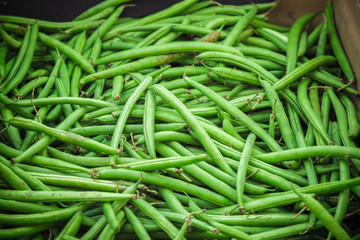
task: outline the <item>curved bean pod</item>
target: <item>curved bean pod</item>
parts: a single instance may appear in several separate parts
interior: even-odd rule
[[[204,147],[208,152],[209,156],[211,156],[219,167],[229,174],[234,176],[235,174],[225,161],[219,150],[216,148],[208,135],[197,119],[194,116],[180,101],[180,100],[165,88],[159,85],[153,85],[151,88],[152,90],[166,101],[174,108],[190,126],[197,135],[199,140]]]
[[[9,121],[10,124],[19,128],[46,133],[48,135],[54,137],[59,140],[65,142],[70,143],[82,147],[86,149],[90,149],[99,152],[104,152],[110,154],[118,154],[117,149],[108,146],[100,143],[88,138],[83,137],[79,135],[66,131],[54,128],[47,127],[46,125],[39,123],[35,121],[22,118],[19,117],[15,117]]]
[[[174,53],[181,52],[181,53],[186,52],[200,52],[211,51],[226,52],[238,55],[241,55],[240,51],[234,48],[217,44],[218,43],[205,42],[191,41],[193,42],[185,41],[176,41],[178,42],[167,43],[160,45],[154,45],[140,48],[136,48],[128,50],[121,51],[107,56],[99,59],[95,63],[96,65],[101,64],[122,60],[130,59],[134,58],[145,57],[153,55]]]
[[[256,123],[240,110],[238,109],[221,97],[215,92],[214,92],[206,87],[197,83],[186,76],[184,76],[184,79],[189,82],[192,86],[201,91],[205,95],[215,102],[221,107],[240,121],[246,126],[254,132],[254,133],[265,141],[273,151],[282,151],[282,149],[274,139],[264,130],[260,127],[258,127]]]
[[[76,212],[84,206],[82,205],[76,205],[71,207],[63,209],[46,212],[42,213],[24,214],[0,214],[0,223],[4,225],[15,226],[38,225],[38,224],[53,223],[68,219],[69,218],[74,215],[75,211]]]
[[[308,147],[301,147],[296,149],[284,150],[281,152],[266,153],[264,154],[254,156],[254,158],[271,163],[273,163],[285,161],[311,157],[326,157],[324,156],[336,157],[353,158],[360,159],[360,152],[359,148],[354,147],[336,146],[312,146]]]

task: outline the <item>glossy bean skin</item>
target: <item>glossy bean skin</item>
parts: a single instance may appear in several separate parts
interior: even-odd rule
[[[126,206],[124,206],[124,211],[128,220],[133,228],[137,236],[140,240],[150,240],[151,238],[142,224],[133,212],[133,211]]]
[[[95,71],[90,63],[85,57],[77,52],[76,51],[65,44],[43,33],[39,33],[39,40],[45,44],[51,47],[59,49],[59,51],[65,54],[66,55],[75,62],[79,64],[82,68],[85,71],[89,73],[94,73]]]
[[[218,165],[226,172],[232,175],[235,174],[225,162],[222,158],[221,153],[214,146],[208,135],[203,128],[189,110],[174,96],[167,90],[159,85],[153,85],[151,89],[157,94],[161,96],[162,98],[170,103],[172,107],[176,109],[186,122],[187,122],[200,138],[199,139],[202,144],[208,151],[210,156],[214,158]]]
[[[239,205],[240,211],[244,210],[244,203],[243,199],[244,189],[246,174],[247,167],[251,154],[251,150],[254,144],[256,137],[255,135],[251,133],[248,137],[246,141],[245,146],[240,159],[239,167],[237,173],[237,181],[236,185],[237,195],[237,200]]]
[[[20,226],[37,225],[47,223],[52,223],[61,221],[69,218],[70,217],[83,206],[81,205],[77,205],[66,209],[56,210],[48,212],[40,213],[26,214],[0,214],[0,222],[5,225],[14,226]]]
[[[197,1],[195,0],[188,0],[181,2],[161,11],[129,23],[124,23],[117,26],[111,30],[104,36],[104,40],[107,40],[112,38],[116,36],[121,32],[123,28],[140,25],[143,25],[163,18],[172,16],[184,10],[192,5]]]
[[[13,228],[3,229],[0,230],[0,237],[3,239],[18,239],[22,237],[26,237],[43,231],[53,226],[53,224],[49,224],[48,223],[39,225],[31,226],[26,226]]]
[[[239,51],[234,48],[224,46],[224,48],[215,43],[205,42],[186,42],[178,41],[180,42],[167,43],[162,45],[158,45],[139,48],[137,49],[133,49],[116,53],[103,58],[98,59],[94,64],[102,64],[116,61],[129,59],[154,55],[164,54],[176,52],[194,52],[192,51],[200,52],[212,50],[215,51],[222,51],[241,55]]]
[[[179,230],[165,217],[154,207],[150,204],[144,200],[139,198],[140,199],[132,200],[132,203],[136,206],[140,208],[140,210],[144,212],[151,218],[172,238],[173,238],[177,235]]]
[[[93,239],[101,230],[106,224],[106,218],[105,216],[101,216],[95,224],[85,233],[84,233],[80,239],[85,240]],[[119,212],[122,208],[129,200],[130,199],[127,199],[123,200],[113,201],[112,206],[114,210],[114,212]],[[133,194],[136,190],[138,186],[139,183],[136,183],[134,184],[126,189],[125,189],[123,193],[129,194]]]
[[[16,158],[12,160],[13,163],[18,162],[18,163],[25,160],[29,159],[32,156],[43,149],[48,145],[55,140],[55,139],[48,136],[43,137],[43,138],[23,152],[18,156]],[[57,129],[67,129],[74,124],[76,120],[80,118],[84,113],[85,115],[86,109],[84,108],[80,108],[72,113],[70,116],[57,126]]]
[[[255,122],[248,117],[242,112],[241,111],[230,104],[225,100],[221,98],[214,92],[205,87],[201,86],[187,77],[184,78],[192,85],[201,91],[211,99],[214,101],[231,114],[237,119],[241,119],[242,123],[248,127],[258,136],[268,143],[272,150],[276,151],[280,151],[282,150],[280,146],[269,136],[267,132],[257,126]]]
[[[190,189],[192,195],[201,197],[209,201],[217,204],[224,205],[229,204],[231,201],[224,197],[218,194],[214,194],[214,193],[204,188],[199,187],[192,184],[188,183],[175,179],[164,176],[151,173],[147,173],[143,172],[124,169],[112,169],[107,170],[103,170],[99,171],[99,178],[110,179],[115,177],[121,175],[123,179],[127,178],[130,180],[138,180],[142,176],[142,182],[149,183],[165,187],[169,187],[170,182],[175,184],[171,184],[171,189],[179,191],[185,191],[189,192]]]
[[[298,90],[298,99],[301,106],[304,111],[305,114],[309,120],[312,124],[312,125],[319,133],[324,139],[325,140],[327,144],[331,144],[331,140],[329,137],[320,117],[318,115],[312,108],[309,99],[308,101],[307,87],[309,84],[311,80],[308,78],[304,78],[299,85]]]
[[[154,94],[151,90],[146,92],[145,99],[145,104],[144,125],[144,136],[147,149],[151,158],[156,158],[155,145],[154,135],[155,129],[155,106],[156,108],[155,100],[155,96]]]
[[[14,118],[10,120],[10,124],[19,128],[23,128],[34,131],[43,132],[59,140],[76,145],[82,147],[91,149],[95,151],[104,152],[111,154],[117,154],[117,149],[112,148],[108,146],[89,139],[76,134],[53,128],[50,128],[44,125],[34,121],[21,118],[14,117]]]
[[[289,33],[289,37],[288,39],[286,53],[287,51],[287,67],[286,72],[288,73],[292,72],[296,65],[297,60],[298,44],[301,32],[305,25],[310,22],[315,18],[316,14],[306,14],[304,15],[298,19],[296,21],[292,26]]]
[[[334,20],[333,11],[333,7],[332,3],[329,3],[326,8],[324,12],[324,15],[327,22],[329,37],[332,48],[341,68],[343,71],[346,77],[351,81],[354,79],[354,75],[350,64],[347,58],[339,40],[335,27]]]
[[[30,66],[33,55],[35,50],[35,46],[38,35],[38,24],[34,23],[31,28],[30,35],[29,44],[26,50],[23,61],[22,60],[21,66],[11,80],[11,81],[8,82],[6,86],[2,86],[2,90],[0,91],[4,94],[7,94],[19,84],[26,74]]]
[[[316,200],[311,196],[303,194],[299,194],[300,198],[304,201],[307,206],[319,219],[330,232],[334,234],[334,236],[338,239],[351,239],[351,238],[347,233],[336,221],[328,211]]]
[[[131,108],[135,105],[136,102],[147,88],[152,84],[152,77],[148,77],[137,87],[135,91],[131,96],[126,103],[122,112],[117,122],[113,133],[113,137],[110,146],[117,149],[120,143],[120,141],[125,124],[128,117],[130,113]],[[110,164],[114,164],[113,156],[112,158],[111,156],[110,163]]]

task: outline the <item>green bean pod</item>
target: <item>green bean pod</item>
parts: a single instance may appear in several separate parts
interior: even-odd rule
[[[352,82],[355,78],[350,64],[343,49],[337,34],[334,21],[333,11],[333,7],[332,3],[329,3],[326,8],[324,12],[324,16],[327,22],[328,30],[329,37],[331,46],[340,66],[348,80]]]
[[[321,204],[321,203],[316,200],[311,196],[303,194],[299,194],[299,197],[304,201],[306,205],[318,218],[331,233],[338,239],[348,239],[350,240],[351,238],[347,233],[333,217]]]

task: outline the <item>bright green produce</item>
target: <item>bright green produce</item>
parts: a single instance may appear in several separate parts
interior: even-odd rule
[[[186,0],[168,1],[169,6],[141,18],[123,17],[134,4],[153,4],[161,1],[104,0],[76,16],[73,21],[54,22],[17,16],[0,15],[0,239],[68,239],[72,240],[113,239],[341,239],[358,238],[358,219],[360,192],[360,115],[353,100],[358,91],[350,85],[356,78],[337,35],[332,2],[320,13],[308,13],[295,19],[292,26],[286,27],[270,23],[275,2],[240,5],[226,5],[230,1]],[[313,27],[314,18],[323,18],[327,21]]]

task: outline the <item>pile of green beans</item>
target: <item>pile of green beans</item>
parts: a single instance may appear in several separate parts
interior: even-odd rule
[[[122,17],[131,0],[105,0],[82,13],[72,21],[61,23],[0,14],[0,239],[102,239],[331,239],[360,239],[360,233],[356,221],[360,207],[360,151],[359,147],[360,115],[352,100],[359,92],[350,85],[356,80],[337,35],[334,23],[332,2],[323,11],[324,22],[315,27],[311,25],[317,14],[304,14],[289,28],[267,23],[268,15],[277,3],[267,3],[233,6],[211,1],[183,0],[166,9],[141,18]]]

